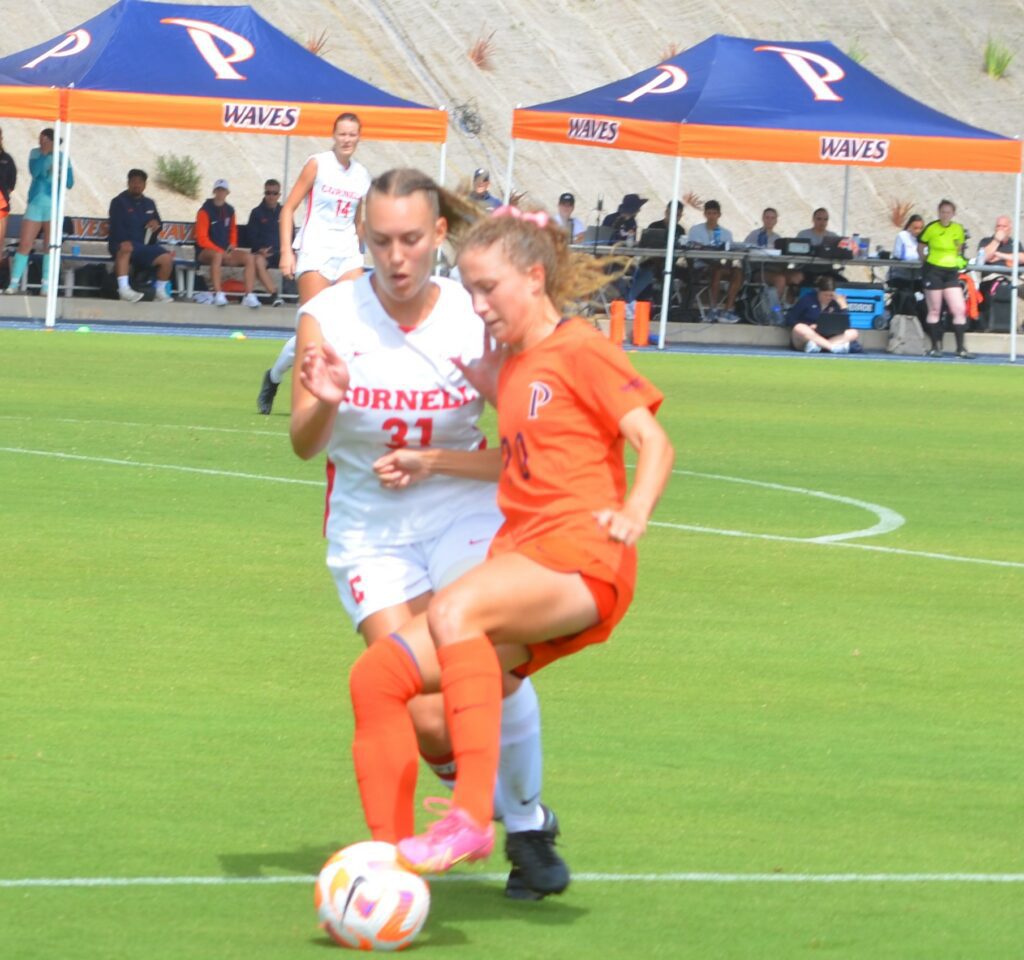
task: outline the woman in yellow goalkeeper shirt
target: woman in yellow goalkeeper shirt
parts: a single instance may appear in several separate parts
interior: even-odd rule
[[[938,219],[928,223],[918,238],[923,265],[922,278],[927,307],[926,329],[933,345],[928,356],[942,357],[943,329],[940,316],[944,300],[952,317],[957,356],[964,360],[975,358],[965,349],[964,336],[966,329],[966,306],[959,275],[966,262],[962,254],[966,241],[966,233],[962,225],[952,220],[957,208],[952,201],[945,199],[938,204]]]

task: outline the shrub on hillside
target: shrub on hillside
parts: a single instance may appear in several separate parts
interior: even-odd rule
[[[171,154],[158,156],[156,165],[157,169],[156,182],[160,185],[190,198],[197,199],[199,195],[200,174],[194,159],[189,156],[178,156]]]
[[[1009,49],[999,42],[990,38],[986,45],[984,53],[984,72],[994,79],[1000,79],[1005,76],[1009,66],[1013,59],[1014,55]]]

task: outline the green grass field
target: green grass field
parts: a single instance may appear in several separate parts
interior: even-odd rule
[[[434,883],[432,915],[412,954],[474,958],[1007,958],[1024,956],[1024,815],[1022,809],[1024,668],[1024,372],[1006,367],[813,358],[636,355],[637,366],[666,392],[661,419],[678,447],[676,474],[641,550],[641,583],[632,611],[609,644],[558,664],[538,678],[545,723],[546,798],[563,819],[562,851],[580,877],[563,897],[534,905],[506,902],[494,874],[505,866],[498,852],[475,879]],[[350,761],[346,671],[360,649],[323,565],[321,463],[299,462],[287,446],[287,398],[271,418],[253,415],[255,395],[278,342],[0,331],[0,508],[3,550],[0,606],[0,957],[198,960],[324,958],[337,949],[316,929],[309,876],[334,849],[365,837]],[[109,878],[295,878],[276,884],[114,886]],[[885,508],[906,521],[891,532],[828,543],[810,541],[875,527],[879,516],[853,500]],[[92,887],[26,886],[27,878],[108,878]],[[1014,883],[938,879],[946,874],[997,874]],[[832,874],[857,874],[857,881],[820,883]]]

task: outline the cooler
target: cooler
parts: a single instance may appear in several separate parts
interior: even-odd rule
[[[885,305],[885,292],[883,284],[862,284],[846,282],[843,286],[836,286],[836,292],[847,299],[851,327],[855,329],[882,329],[886,326]]]

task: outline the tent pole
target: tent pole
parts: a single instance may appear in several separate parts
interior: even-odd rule
[[[71,142],[72,126],[70,122],[65,125],[65,147],[60,157],[60,181],[57,185],[57,227],[56,238],[50,233],[50,244],[56,248],[50,255],[50,288],[53,292],[53,300],[52,317],[56,321],[57,303],[57,296],[60,292],[60,258],[63,253],[63,216],[68,206],[68,171],[71,166]]]
[[[680,187],[681,169],[681,155],[677,155],[675,165],[671,205],[667,235],[663,280],[661,311],[659,322],[658,349],[664,348],[668,315],[668,307],[671,291],[672,270],[673,266],[676,228],[678,217],[678,200]]]
[[[55,323],[56,303],[56,285],[52,283],[53,269],[53,250],[55,241],[58,236],[57,226],[59,182],[61,161],[62,124],[59,114],[55,121],[51,173],[51,205],[49,223],[49,241],[45,252],[49,266],[45,275],[41,277],[41,284],[46,284],[45,327],[53,327]]]
[[[843,205],[841,225],[841,235],[845,238],[848,234],[847,229],[850,181],[850,165],[844,166],[844,182]]]
[[[446,175],[447,147],[447,140],[441,142],[439,164],[438,185],[443,188]],[[436,253],[434,275],[439,276],[442,272],[442,267],[444,260],[443,248],[438,248]]]
[[[289,178],[290,154],[290,135],[285,136],[283,167],[282,184],[282,197],[287,197],[290,189]]]
[[[504,204],[509,205],[512,191],[512,183],[515,143],[514,136],[510,138],[506,172],[506,184],[504,194]]]
[[[1019,169],[1016,175],[1015,208],[1012,243],[1013,259],[1011,274],[1010,342],[1010,362],[1015,364],[1017,356],[1018,304],[1018,295],[1020,276],[1020,258],[1018,250],[1018,245],[1020,241],[1020,229],[1022,190],[1022,174]]]

